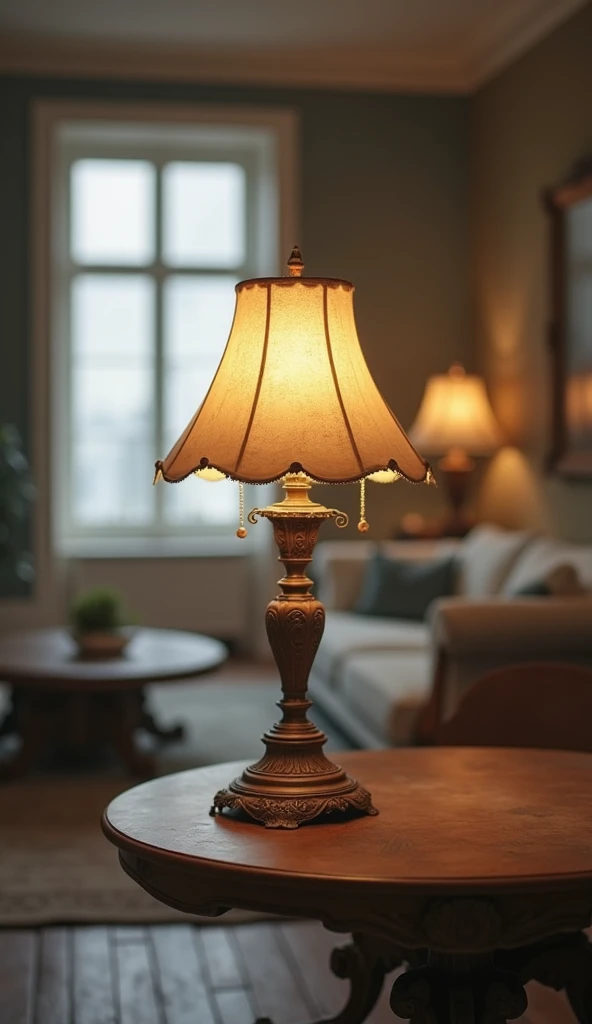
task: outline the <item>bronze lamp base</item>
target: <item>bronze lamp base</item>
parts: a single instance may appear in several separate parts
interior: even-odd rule
[[[320,750],[308,757],[303,753],[294,751],[289,759],[282,752],[278,758],[271,752],[269,743],[271,732],[264,736],[267,752],[261,761],[247,769],[224,790],[219,791],[214,798],[212,813],[227,809],[239,809],[255,820],[269,828],[293,829],[304,823],[325,815],[356,813],[376,814],[370,794],[340,768],[329,761]],[[326,738],[319,732],[323,744]]]
[[[286,497],[283,501],[250,513],[249,521],[254,522],[257,515],[270,519],[286,574],[280,581],[281,594],[269,603],[266,614],[266,627],[270,645],[280,672],[283,697],[278,703],[283,718],[264,735],[265,753],[259,761],[248,768],[224,790],[215,795],[211,812],[239,809],[268,828],[292,828],[329,814],[376,814],[370,794],[324,755],[322,748],[327,738],[306,716],[312,703],[307,697],[308,676],[324,630],[325,614],[323,606],[310,592],[312,582],[305,574],[322,522],[333,518],[339,526],[347,525],[347,517],[340,512],[309,501],[310,480],[302,472],[286,475],[283,481]]]

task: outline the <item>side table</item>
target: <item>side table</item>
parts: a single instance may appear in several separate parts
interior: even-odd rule
[[[130,643],[121,656],[101,659],[82,657],[70,635],[63,629],[30,630],[0,637],[0,681],[12,685],[13,709],[0,728],[1,734],[13,733],[20,737],[21,747],[13,758],[0,764],[0,779],[19,777],[31,768],[43,749],[51,742],[81,750],[104,741],[112,745],[127,768],[135,775],[148,776],[153,773],[152,757],[137,748],[134,739],[135,728],[142,727],[162,738],[173,738],[160,728],[150,713],[145,697],[145,684],[193,678],[215,669],[227,658],[227,648],[216,639],[181,631],[141,628],[136,631]]]
[[[363,1024],[377,999],[386,973],[403,962],[409,967],[394,983],[390,1002],[394,1013],[416,1024],[499,1024],[519,1017],[526,1008],[525,984],[533,979],[557,989],[564,988],[580,1024],[592,1024],[592,948],[582,930],[592,922],[592,755],[565,752],[507,749],[427,748],[349,753],[340,758],[344,768],[358,777],[371,792],[380,815],[341,823],[303,826],[297,832],[271,831],[244,820],[209,815],[213,794],[244,765],[219,765],[160,778],[121,794],[106,810],[102,825],[107,838],[118,847],[123,870],[156,898],[187,913],[217,916],[234,907],[320,920],[329,930],[352,933],[354,943],[333,955],[333,969],[351,980],[350,1002],[332,1024]]]

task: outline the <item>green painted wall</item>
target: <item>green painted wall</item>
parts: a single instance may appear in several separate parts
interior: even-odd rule
[[[30,294],[28,263],[31,105],[36,98],[87,98],[129,101],[218,102],[289,106],[299,111],[301,127],[301,242],[309,273],[350,278],[355,282],[358,323],[368,361],[386,397],[406,426],[417,410],[426,376],[457,359],[471,361],[468,345],[468,224],[468,102],[461,98],[414,96],[106,81],[12,78],[0,80],[0,130],[3,136],[0,163],[0,282],[0,336],[1,340],[0,419],[16,422],[28,439],[31,421],[28,399]],[[434,511],[441,499],[433,490],[402,485],[369,488],[369,513],[374,535],[388,534],[405,510]],[[355,513],[357,496],[355,488],[341,488],[331,498]]]
[[[546,347],[548,308],[547,259],[547,221],[541,203],[542,189],[565,178],[577,160],[592,155],[592,4],[585,8],[476,94],[471,104],[472,174],[472,244],[476,325],[481,364],[488,373],[495,405],[510,437],[527,454],[524,462],[515,454],[494,466],[485,490],[482,512],[509,525],[528,524],[542,527],[570,539],[592,541],[592,484],[568,483],[544,475],[542,469],[549,436],[550,367]]]

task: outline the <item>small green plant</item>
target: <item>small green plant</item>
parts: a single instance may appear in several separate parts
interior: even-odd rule
[[[70,617],[73,628],[76,634],[80,635],[91,632],[112,632],[117,630],[125,624],[125,619],[121,599],[117,592],[109,589],[96,589],[80,596],[72,605]]]

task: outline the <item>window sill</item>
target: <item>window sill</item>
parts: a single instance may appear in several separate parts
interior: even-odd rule
[[[63,539],[56,545],[59,556],[70,559],[137,559],[158,558],[162,559],[177,558],[232,558],[249,556],[257,550],[258,545],[231,536],[193,538],[189,537],[151,538],[142,537],[112,538],[77,538]]]

